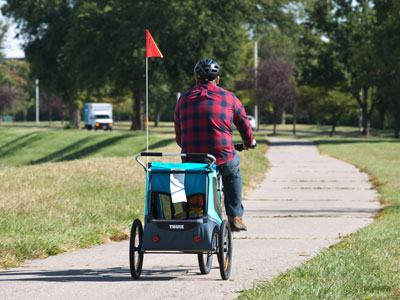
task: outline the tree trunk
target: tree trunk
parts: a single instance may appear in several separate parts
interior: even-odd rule
[[[362,128],[363,126],[362,135],[365,136],[369,136],[368,119],[368,101],[367,88],[363,88],[363,94],[361,98],[362,116]]]
[[[375,95],[373,90],[371,90],[371,95],[370,99],[371,103],[369,110],[368,107],[368,92],[369,88],[368,87],[364,87],[363,89],[363,93],[362,97],[361,102],[363,120],[363,128],[362,135],[368,137],[370,136],[370,126],[372,114],[373,113],[376,102]]]
[[[263,107],[260,107],[260,104],[258,98],[256,100],[256,105],[254,113],[254,117],[256,118],[256,131],[259,131],[260,129],[260,118],[261,120],[260,116],[259,111],[262,111]]]
[[[51,126],[52,120],[52,109],[49,109],[49,123]]]
[[[362,135],[366,137],[369,137],[370,135],[370,121],[367,117],[368,114],[366,112],[364,115],[364,109],[363,111],[363,128]]]
[[[25,106],[23,109],[23,121],[26,122],[27,122],[27,109]]]
[[[379,120],[378,129],[384,129],[384,124],[385,116],[387,109],[387,107],[381,107],[379,110]]]
[[[397,109],[397,112],[395,113],[394,130],[394,136],[395,138],[399,138],[400,136],[399,137],[400,125],[400,109]]]
[[[14,122],[16,118],[15,118],[17,110],[16,112],[16,108],[13,108],[12,111],[13,120]]]
[[[281,120],[279,120],[282,115],[280,111],[279,112],[279,107],[278,107],[276,102],[274,102],[272,107],[273,109],[273,133],[274,135],[277,134],[277,123]]]
[[[134,98],[133,99],[133,108],[134,112],[133,116],[130,130],[143,130],[145,129],[144,102],[142,98],[142,94],[140,90],[140,89],[135,86],[133,89]]]
[[[273,134],[276,135],[277,133],[277,118],[278,118],[276,114],[277,113],[273,113]]]
[[[334,113],[332,115],[332,125],[330,135],[331,137],[335,136],[335,132],[337,121],[337,119]]]
[[[81,117],[80,116],[80,110],[76,102],[72,100],[70,100],[70,106],[69,104],[70,114],[70,121],[71,127],[76,129],[80,130]]]
[[[296,135],[296,131],[297,117],[297,104],[296,99],[294,99],[293,114],[293,135]]]
[[[158,106],[157,106],[155,114],[154,126],[157,127],[159,126],[161,113],[161,108],[160,110]]]
[[[295,135],[296,135],[296,119],[293,119],[293,125],[292,134]]]
[[[336,125],[332,124],[331,132],[330,133],[330,137],[334,137],[335,135],[335,131]]]

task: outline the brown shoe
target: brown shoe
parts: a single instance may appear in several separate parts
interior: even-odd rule
[[[228,221],[230,225],[231,230],[232,232],[247,231],[247,227],[243,221],[243,218],[240,216],[233,217],[233,218],[228,216]]]

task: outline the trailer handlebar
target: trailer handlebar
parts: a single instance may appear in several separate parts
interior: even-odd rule
[[[136,155],[136,161],[141,165],[142,165],[146,172],[148,170],[146,166],[139,158],[139,157],[144,156],[151,157],[160,156],[158,157],[167,156],[175,156],[192,158],[199,159],[207,159],[209,160],[208,165],[210,167],[216,163],[216,158],[212,155],[205,153],[171,153],[151,152],[142,152]]]

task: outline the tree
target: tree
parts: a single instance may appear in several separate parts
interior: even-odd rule
[[[272,105],[273,113],[273,134],[277,133],[276,129],[278,121],[287,106],[294,101],[296,94],[293,79],[293,67],[288,63],[282,60],[272,53],[269,59],[267,62],[261,62],[258,71],[258,87],[256,90],[256,96],[260,102],[261,108],[269,103]]]
[[[8,26],[1,21],[0,22],[0,58],[3,58],[3,43],[5,35],[6,34],[8,30]]]
[[[161,60],[155,59],[150,60],[149,66],[151,78],[161,78],[158,86],[151,80],[154,90],[168,90],[168,103],[173,108],[176,92],[186,90],[193,82],[193,66],[200,58],[211,57],[220,62],[223,67],[223,77],[222,84],[229,86],[231,74],[239,71],[241,66],[241,48],[247,37],[244,25],[248,19],[249,10],[254,8],[252,1],[241,1],[237,0],[225,2],[215,1],[195,0],[179,2],[172,1],[127,1],[117,0],[110,2],[94,0],[76,2],[74,22],[68,35],[68,42],[65,48],[68,60],[78,68],[78,81],[82,88],[95,88],[109,81],[123,94],[133,94],[134,116],[131,129],[143,129],[143,120],[145,57],[144,33],[146,28],[150,30],[166,59]],[[165,104],[166,100],[159,97]]]
[[[48,113],[48,118],[50,123],[51,123],[53,119],[53,115],[54,111],[58,111],[60,114],[63,108],[62,106],[62,102],[61,98],[54,94],[41,93],[41,110]]]
[[[5,86],[0,86],[0,111],[2,114],[5,109],[8,109],[12,111],[13,115],[15,115],[16,109],[16,100],[19,95],[19,92],[15,89],[11,87]]]
[[[76,72],[73,64],[66,60],[64,49],[68,32],[70,27],[75,6],[75,1],[63,0],[56,0],[48,1],[45,6],[42,2],[33,2],[29,0],[8,0],[6,4],[2,7],[2,12],[7,16],[12,18],[17,22],[19,30],[24,37],[26,41],[24,46],[27,60],[30,62],[32,72],[36,78],[39,78],[41,85],[48,91],[60,94],[64,102],[68,104],[70,109],[70,121],[74,127],[79,128],[80,120],[80,115],[79,104],[75,99],[78,92],[76,81]]]
[[[16,104],[15,109],[21,111],[22,111],[24,121],[28,120],[27,119],[28,110],[32,105],[35,92],[35,85],[34,81],[30,76],[30,69],[29,65],[26,61],[12,60],[6,60],[4,63],[4,69],[8,76],[8,81],[5,85],[12,87],[18,91],[18,95],[16,99]]]
[[[316,2],[313,11],[309,11],[309,24],[314,30],[315,34],[328,40],[329,50],[322,55],[329,55],[334,63],[332,70],[337,70],[333,74],[340,75],[334,80],[330,80],[332,86],[338,86],[350,93],[362,109],[363,117],[363,135],[368,136],[370,129],[370,121],[374,110],[378,102],[376,90],[377,71],[376,56],[372,42],[372,38],[375,32],[376,18],[375,11],[370,1],[366,0],[349,1],[337,0],[325,0]]]
[[[386,0],[375,0],[374,3],[377,11],[378,27],[375,34],[374,39],[378,55],[376,56],[376,60],[379,67],[377,74],[378,82],[379,86],[377,91],[380,95],[379,99],[381,108],[391,110],[394,121],[394,136],[399,139],[400,133],[400,74],[400,38],[399,34],[400,30],[400,4],[398,1]]]
[[[331,125],[330,136],[334,136],[337,124],[343,115],[352,111],[356,111],[356,103],[352,100],[352,96],[343,92],[338,89],[330,89],[328,90],[322,87],[318,87],[302,86],[300,93],[300,106],[315,117],[320,122],[328,121]]]
[[[298,23],[304,20],[305,14],[305,8],[309,6],[312,1],[302,0],[297,1],[285,0],[281,1],[261,1],[256,5],[258,9],[250,16],[249,28],[251,32],[252,40],[245,45],[244,52],[246,69],[243,75],[236,76],[235,80],[237,87],[245,86],[250,77],[252,80],[252,85],[247,87],[239,92],[240,99],[248,106],[253,105],[262,106],[255,94],[252,90],[255,88],[254,71],[254,41],[258,41],[258,61],[268,61],[271,52],[284,61],[289,62],[293,68],[295,77],[293,80],[297,79],[297,74],[300,70],[297,66],[299,62],[299,53],[305,52],[306,47],[301,43],[301,39],[306,33],[305,27]],[[296,110],[293,101],[293,112]],[[260,123],[261,115],[257,122]],[[250,68],[250,72],[246,71]]]
[[[284,0],[278,1],[234,0],[230,1],[204,0],[171,1],[163,0],[132,1],[118,0],[49,0],[44,6],[42,2],[33,2],[29,0],[9,0],[2,10],[7,16],[12,17],[18,22],[20,31],[26,39],[25,47],[27,58],[31,63],[32,70],[49,93],[58,93],[70,107],[70,116],[77,127],[79,123],[79,94],[84,93],[91,93],[106,86],[117,92],[116,97],[123,98],[127,96],[133,97],[133,108],[132,129],[142,129],[144,125],[143,114],[144,96],[145,52],[144,33],[146,28],[151,31],[165,57],[163,60],[153,59],[150,63],[150,76],[160,81],[151,81],[153,91],[162,91],[162,95],[152,102],[155,115],[159,115],[158,109],[163,104],[174,107],[176,93],[193,86],[193,66],[199,59],[210,57],[218,61],[222,67],[221,85],[227,88],[233,87],[234,78],[239,74],[245,61],[243,47],[249,38],[250,32],[257,33],[261,37],[263,27],[267,26],[270,32],[277,27],[276,42],[281,31],[292,37],[297,36],[294,9],[302,1]],[[288,56],[293,56],[294,51],[289,51]],[[288,44],[291,39],[286,37]]]

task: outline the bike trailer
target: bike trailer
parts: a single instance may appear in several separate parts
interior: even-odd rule
[[[146,198],[144,224],[138,219],[133,222],[130,241],[130,267],[132,278],[138,279],[141,273],[144,253],[197,253],[201,274],[207,274],[211,271],[213,253],[217,255],[220,267],[221,277],[225,280],[229,278],[230,274],[232,254],[232,234],[227,220],[223,220],[221,201],[221,193],[214,157],[208,154],[175,154],[142,152],[136,156],[136,160],[142,165],[146,172]],[[195,158],[203,161],[208,159],[208,163],[173,163],[151,162],[145,164],[138,158],[141,156],[183,156]]]

